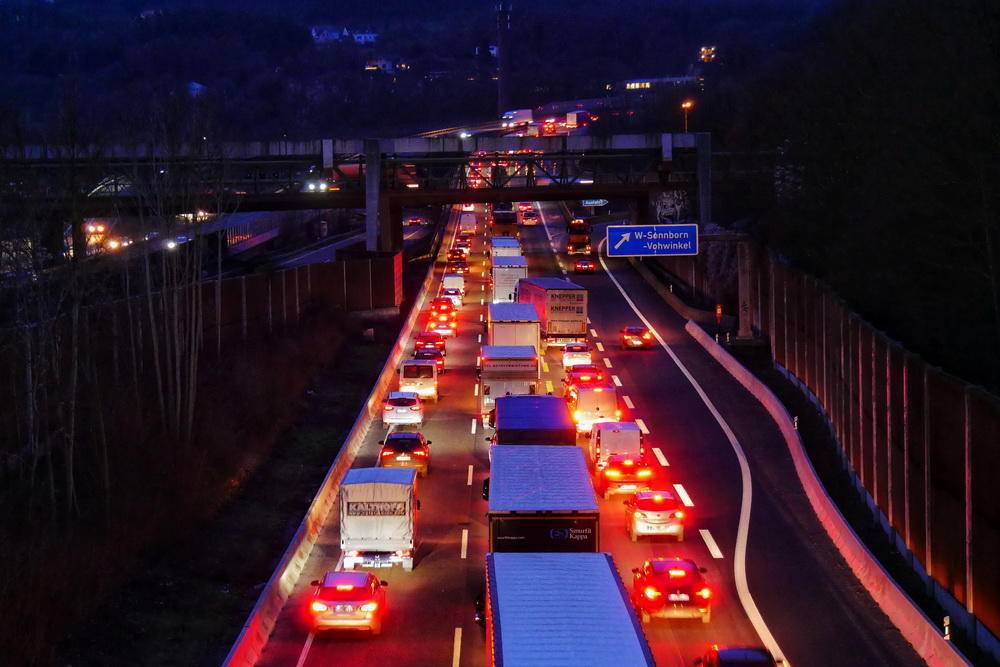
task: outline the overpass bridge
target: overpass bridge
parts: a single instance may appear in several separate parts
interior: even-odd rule
[[[68,218],[166,211],[178,212],[226,207],[241,211],[342,208],[366,209],[366,246],[369,251],[396,252],[402,247],[402,207],[411,205],[528,200],[543,201],[594,198],[630,199],[637,222],[645,219],[655,198],[663,191],[681,189],[690,193],[702,223],[711,219],[711,141],[708,133],[598,135],[592,136],[524,137],[424,137],[373,139],[335,139],[183,145],[170,150],[148,145],[71,147],[39,146],[0,149],[0,174],[7,185],[7,210],[16,214],[18,202],[42,202]]]

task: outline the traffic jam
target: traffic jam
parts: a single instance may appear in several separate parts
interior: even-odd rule
[[[589,224],[576,218],[565,223],[565,245],[557,249],[547,228],[555,224],[534,202],[517,202],[503,206],[499,217],[490,205],[463,204],[454,209],[436,293],[427,297],[414,329],[408,356],[398,367],[398,385],[384,397],[378,454],[372,467],[350,469],[344,478],[338,499],[341,564],[314,581],[304,602],[311,633],[328,636],[338,631],[390,634],[409,619],[386,611],[393,607],[389,583],[378,575],[381,568],[400,567],[405,573],[420,567],[419,546],[421,503],[417,488],[432,478],[433,443],[424,432],[453,395],[442,390],[441,377],[461,368],[473,377],[472,443],[486,471],[481,485],[488,533],[482,591],[469,613],[483,629],[487,665],[545,664],[527,659],[562,643],[594,658],[622,656],[620,664],[653,665],[655,649],[672,632],[710,624],[718,599],[712,564],[723,556],[709,533],[700,527],[692,498],[670,464],[670,450],[650,432],[617,372],[611,354],[646,355],[660,348],[655,333],[638,320],[600,337],[588,313],[588,289],[570,280],[570,274],[596,274],[599,266]],[[702,630],[704,650],[695,661],[707,664],[777,664],[766,650],[750,646],[718,646],[718,638]],[[532,250],[558,268],[548,275],[536,275],[538,260],[530,268],[520,235],[536,225],[541,242]],[[448,351],[459,339],[475,341],[475,369],[460,367]],[[523,618],[562,617],[564,624],[532,627]],[[594,641],[592,624],[602,627],[600,641]],[[566,585],[576,592],[568,605]]]

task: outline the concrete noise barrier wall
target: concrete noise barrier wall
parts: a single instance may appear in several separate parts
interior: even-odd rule
[[[784,406],[771,390],[758,379],[694,322],[688,321],[685,329],[717,362],[760,402],[778,426],[791,455],[798,478],[814,511],[823,527],[855,575],[883,611],[925,662],[932,667],[955,667],[969,664],[951,643],[945,640],[935,626],[896,583],[857,536],[827,493],[810,461],[791,418]]]

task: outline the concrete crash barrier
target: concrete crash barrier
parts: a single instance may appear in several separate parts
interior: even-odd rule
[[[798,478],[815,513],[823,527],[855,575],[882,610],[924,661],[932,667],[943,666],[962,666],[970,664],[952,644],[944,639],[934,624],[896,583],[858,537],[829,496],[813,467],[791,418],[784,406],[771,390],[758,379],[694,322],[689,320],[685,329],[718,363],[761,403],[778,426],[791,455]]]
[[[455,223],[450,214],[448,224],[440,227],[431,246],[435,260],[430,266],[417,297],[377,380],[340,450],[335,458],[296,532],[266,584],[223,663],[224,667],[250,667],[258,661],[276,624],[279,615],[300,577],[309,555],[330,512],[336,501],[342,479],[353,463],[376,414],[380,412],[383,399],[396,381],[396,369],[403,357],[407,342],[412,334],[434,279],[434,269],[444,249],[441,243],[445,230]]]

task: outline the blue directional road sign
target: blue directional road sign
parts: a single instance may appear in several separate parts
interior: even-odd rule
[[[607,199],[585,199],[581,201],[581,206],[592,207],[601,207],[605,206],[609,203]]]
[[[607,227],[606,252],[608,257],[654,256],[685,256],[698,254],[698,224],[661,224],[659,225],[611,225]]]

